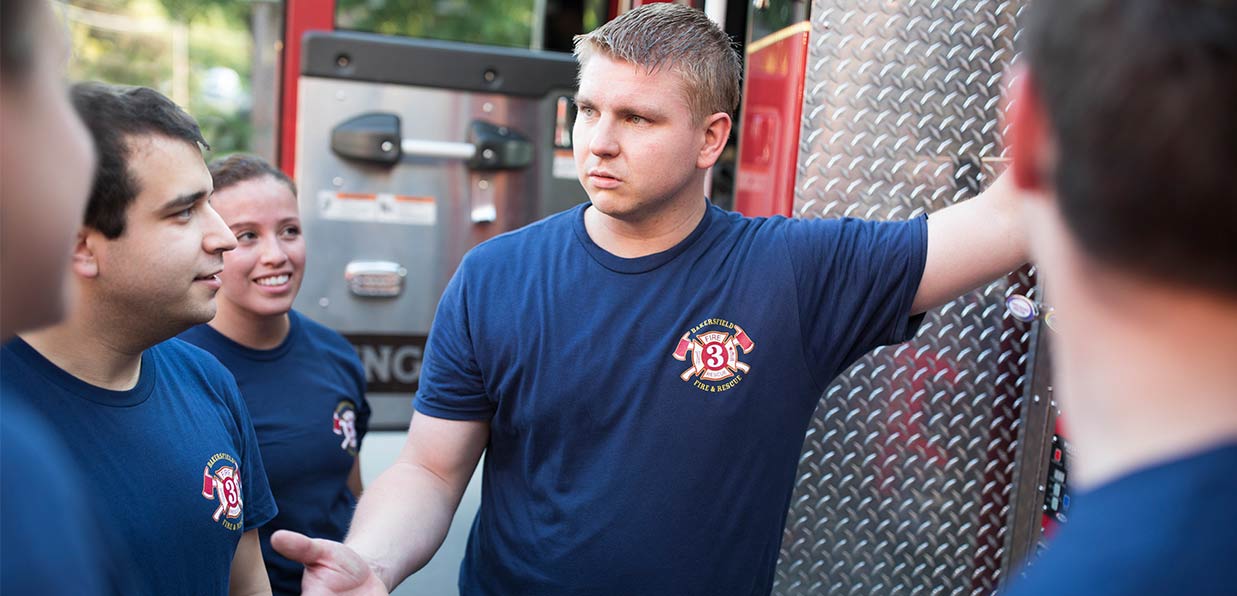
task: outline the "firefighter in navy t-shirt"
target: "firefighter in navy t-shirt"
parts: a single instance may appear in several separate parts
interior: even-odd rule
[[[89,135],[70,105],[63,69],[68,52],[64,28],[55,18],[46,0],[4,0],[0,5],[0,125],[0,262],[0,341],[8,341],[15,333],[57,322],[64,316],[68,258],[94,173],[95,158]],[[96,596],[113,592],[116,569],[89,504],[81,472],[64,447],[62,438],[30,404],[42,396],[4,389],[0,393],[0,589],[3,594]]]
[[[1057,401],[1067,416],[1072,450],[1070,481],[1076,488],[1068,522],[1049,541],[1044,555],[1012,582],[1009,594],[1112,596],[1182,594],[1212,596],[1237,594],[1237,185],[1237,2],[1040,0],[1029,6],[1022,35],[1026,68],[1013,91],[1010,115],[1014,180],[1028,191],[1027,210],[1037,264],[1058,316],[1051,336]]]
[[[72,255],[71,268],[78,290],[67,319],[57,325],[21,335],[3,348],[2,392],[39,396],[29,402],[65,439],[68,450],[81,468],[97,516],[116,541],[110,546],[130,560],[132,593],[187,594],[270,593],[256,531],[276,513],[250,420],[232,376],[208,353],[171,337],[214,316],[223,252],[236,247],[236,239],[208,203],[212,183],[199,147],[204,144],[196,123],[168,99],[149,89],[80,84],[72,89],[72,101],[95,139],[100,165]]]
[[[305,271],[306,243],[302,234],[294,183],[260,157],[235,155],[210,163],[214,189],[212,203],[237,238],[238,248],[224,255],[223,286],[217,298],[219,311],[211,323],[196,326],[179,336],[216,356],[234,374],[257,430],[257,438],[279,514],[259,533],[273,591],[277,594],[300,594],[302,566],[270,550],[270,534],[279,529],[291,529],[314,537],[343,540],[361,489],[358,452],[367,428],[369,415],[363,368],[352,346],[339,334],[291,309]]]
[[[822,389],[848,364],[877,346],[911,338],[920,313],[1019,266],[1027,254],[1015,199],[1001,180],[983,195],[925,218],[896,222],[751,219],[710,206],[701,189],[726,143],[738,98],[741,63],[727,36],[701,12],[681,5],[658,3],[636,9],[576,40],[581,70],[573,141],[578,174],[591,202],[480,245],[465,257],[441,300],[428,343],[406,447],[399,462],[376,481],[361,500],[345,545],[278,532],[272,539],[277,549],[307,564],[305,587],[380,594],[426,563],[441,543],[462,493],[484,449],[482,500],[459,579],[464,594],[766,594],[770,589],[802,441]]]

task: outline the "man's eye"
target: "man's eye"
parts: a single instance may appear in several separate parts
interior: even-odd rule
[[[237,233],[236,237],[238,241],[247,241],[255,239],[256,235],[251,232],[245,232]]]

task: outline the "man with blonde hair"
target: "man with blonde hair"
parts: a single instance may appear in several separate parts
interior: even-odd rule
[[[274,535],[275,548],[306,564],[305,593],[383,594],[426,563],[438,548],[478,460],[485,450],[482,500],[459,577],[463,594],[767,594],[770,590],[802,440],[822,390],[845,367],[874,347],[910,339],[923,312],[1022,264],[1026,251],[1014,200],[1005,187],[927,218],[887,223],[846,220],[751,219],[711,206],[703,193],[705,175],[725,147],[739,97],[740,62],[728,37],[699,11],[670,3],[637,8],[576,41],[580,73],[574,134],[577,171],[591,202],[480,245],[466,256],[441,300],[429,341],[407,442],[398,462],[365,492],[344,545],[286,533]]]

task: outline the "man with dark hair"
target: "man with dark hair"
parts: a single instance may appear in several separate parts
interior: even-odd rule
[[[61,69],[67,53],[64,32],[55,22],[45,0],[0,0],[0,129],[4,136],[0,149],[0,339],[6,342],[14,333],[53,323],[63,317],[65,276],[74,234],[86,200],[95,160],[87,131],[72,109]],[[107,550],[85,496],[81,475],[58,435],[30,405],[42,396],[5,389],[0,396],[0,583],[3,594],[90,595],[105,593],[108,587]]]
[[[699,10],[661,2],[640,7],[576,40],[580,73],[574,141],[577,172],[591,202],[478,246],[465,257],[441,300],[429,338],[406,446],[399,460],[365,492],[344,545],[283,533],[272,537],[277,550],[306,563],[305,590],[382,593],[423,565],[437,549],[482,452],[486,451],[482,501],[459,577],[464,594],[769,594],[803,440],[820,395],[833,378],[867,351],[913,337],[922,313],[1019,266],[1027,254],[1016,201],[1003,179],[983,195],[925,218],[899,222],[746,218],[710,205],[703,194],[705,176],[725,147],[739,95],[740,62],[728,37]]]
[[[1023,38],[1028,69],[1014,80],[1010,113],[1014,181],[1035,197],[1026,201],[1037,265],[1058,316],[1052,336],[1057,398],[1067,415],[1075,454],[1070,479],[1077,484],[1069,521],[1011,591],[1017,595],[1084,594],[1091,596],[1147,594],[1231,595],[1237,592],[1237,331],[1237,91],[1237,2],[1226,0],[1037,0],[1028,11]]]
[[[134,591],[149,594],[253,594],[270,592],[256,530],[276,513],[249,418],[232,377],[214,358],[172,336],[214,316],[223,252],[236,247],[235,238],[208,202],[213,185],[200,149],[202,139],[195,121],[166,98],[149,89],[82,84],[72,89],[72,100],[102,152],[101,163],[73,249],[70,268],[78,290],[68,318],[55,326],[22,335],[4,347],[0,390],[39,397],[30,403],[68,439],[68,448],[82,468],[102,516],[122,542],[115,547],[141,566],[133,571]]]

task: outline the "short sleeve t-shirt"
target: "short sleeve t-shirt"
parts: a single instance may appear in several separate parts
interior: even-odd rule
[[[300,594],[303,566],[280,555],[270,545],[270,536],[279,529],[293,530],[312,537],[343,541],[357,501],[346,484],[368,426],[370,409],[365,397],[365,375],[354,349],[341,335],[291,310],[288,337],[278,346],[269,350],[255,350],[236,343],[208,325],[199,325],[183,333],[180,338],[210,352],[234,375],[253,422],[264,465],[279,512],[277,516],[259,530],[263,556],[275,594]]]
[[[925,265],[926,219],[894,223],[837,220],[751,219],[711,206],[690,236],[667,251],[634,259],[617,258],[592,242],[584,228],[584,205],[479,245],[466,256],[440,302],[428,343],[415,408],[422,414],[448,419],[489,421],[491,434],[484,465],[482,501],[461,571],[460,588],[464,594],[767,594],[770,590],[799,454],[810,417],[825,386],[844,368],[876,346],[909,340],[919,323],[909,312]]]
[[[1075,496],[1069,520],[1049,544],[1042,556],[1026,572],[1026,578],[1014,581],[1006,596],[1072,595],[1101,596],[1155,596],[1173,594],[1197,596],[1230,596],[1237,593],[1237,443],[1231,443],[1150,466]]]
[[[29,403],[65,440],[66,447],[81,469],[88,496],[101,525],[109,527],[118,547],[138,566],[129,578],[137,594],[228,594],[231,562],[241,535],[268,522],[276,512],[258,450],[253,428],[232,376],[210,354],[174,338],[143,351],[139,380],[132,390],[114,391],[93,386],[63,371],[19,338],[3,346],[1,390],[33,396]]]
[[[0,512],[0,594],[36,594],[50,596],[96,596],[112,593],[116,587],[109,581],[108,570],[114,563],[87,500],[87,492],[76,464],[65,449],[60,437],[25,403],[37,397],[17,394],[5,386],[0,413]]]

